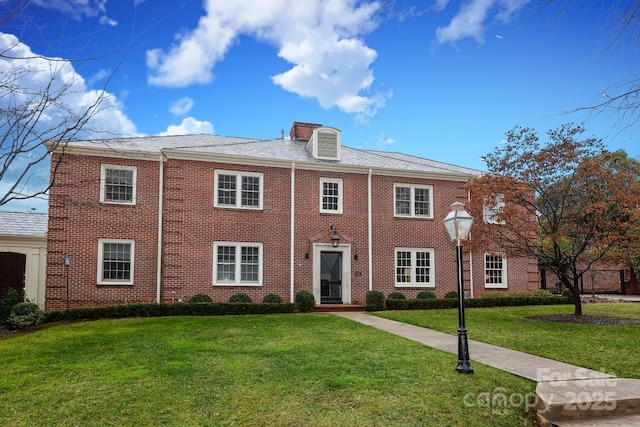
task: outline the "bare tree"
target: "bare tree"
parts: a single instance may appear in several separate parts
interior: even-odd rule
[[[640,0],[609,0],[605,1],[583,0],[535,0],[532,4],[533,10],[537,12],[557,6],[557,19],[561,19],[564,15],[571,14],[574,9],[582,8],[597,7],[601,10],[601,15],[610,35],[609,48],[628,37],[636,43],[640,40]],[[602,97],[601,101],[590,105],[578,106],[565,112],[572,113],[581,111],[596,114],[608,112],[613,113],[617,118],[619,128],[623,129],[633,127],[640,119],[640,70],[623,81],[613,82],[606,87],[596,89]]]
[[[91,128],[93,118],[110,105],[110,96],[105,90],[115,72],[110,75],[100,90],[87,91],[83,80],[75,72],[71,61],[34,54],[28,47],[19,41],[17,37],[6,34],[0,34],[2,38],[0,45],[0,207],[12,201],[43,197],[55,182],[58,164],[64,156],[56,156],[49,173],[49,153],[54,151],[64,154],[68,142],[81,136],[86,138],[97,130]],[[29,2],[23,1],[16,6],[12,6],[4,19],[0,20],[0,27],[20,19]],[[83,58],[82,61],[96,60],[98,58]]]

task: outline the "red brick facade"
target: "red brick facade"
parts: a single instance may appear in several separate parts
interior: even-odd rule
[[[383,173],[360,167],[337,167],[336,163],[302,162],[279,163],[250,161],[243,165],[241,153],[232,160],[218,161],[211,157],[185,159],[169,156],[95,152],[70,149],[63,157],[50,196],[46,296],[46,309],[157,301],[158,291],[162,302],[186,301],[195,294],[208,294],[216,301],[227,301],[232,294],[245,291],[257,303],[267,294],[277,293],[287,302],[300,289],[318,292],[318,253],[331,249],[331,236],[335,232],[339,234],[343,269],[343,295],[345,303],[364,304],[367,291],[371,288],[387,294],[398,289],[410,298],[423,290],[431,290],[439,297],[456,289],[455,245],[449,239],[442,222],[453,202],[467,200],[464,175],[450,179],[429,173]],[[262,286],[222,286],[214,284],[213,242],[248,242],[262,245]],[[262,173],[263,185],[263,209],[239,209],[215,207],[215,171]],[[98,285],[99,239],[129,239],[135,241],[133,285]],[[428,248],[434,250],[434,288],[395,288],[395,248]],[[136,205],[105,204],[100,202],[101,168],[105,164],[137,167]],[[432,185],[433,219],[402,218],[394,215],[394,183]],[[509,258],[507,262],[507,291],[540,288],[536,260]],[[468,296],[481,296],[485,291],[484,253],[465,254],[465,286]],[[321,178],[342,179],[342,214],[320,213]],[[291,129],[292,139],[308,139],[315,125]],[[63,260],[66,255],[72,258],[67,272]]]

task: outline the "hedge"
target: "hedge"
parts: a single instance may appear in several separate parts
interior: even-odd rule
[[[465,299],[465,308],[488,307],[514,306],[537,305],[572,304],[567,298],[560,296],[552,297],[506,297]],[[457,308],[459,300],[451,298],[445,299],[386,299],[386,306],[388,310],[406,310],[429,309],[436,309]]]
[[[52,322],[66,320],[90,320],[112,318],[143,317],[188,316],[245,315],[252,314],[277,314],[294,312],[294,304],[290,303],[275,304],[253,303],[221,303],[176,304],[142,304],[120,305],[73,309],[61,311],[51,311],[45,313],[45,322]]]

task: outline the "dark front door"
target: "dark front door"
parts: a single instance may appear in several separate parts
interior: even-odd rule
[[[342,252],[321,252],[321,304],[342,304]]]

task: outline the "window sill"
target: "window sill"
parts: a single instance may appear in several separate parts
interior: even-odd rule
[[[398,288],[426,288],[435,289],[435,285],[425,284],[395,284],[395,287]]]
[[[214,288],[215,287],[262,287],[262,284],[258,283],[232,283],[228,282],[230,283],[213,283]]]

